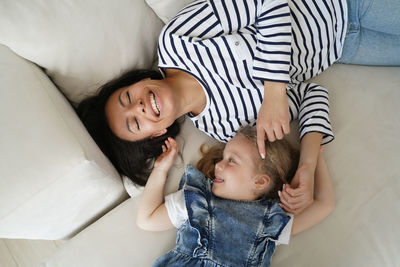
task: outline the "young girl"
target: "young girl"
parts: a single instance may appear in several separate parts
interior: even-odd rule
[[[199,169],[212,176],[213,180],[205,178],[204,174],[192,166],[188,166],[181,180],[179,191],[165,197],[164,202],[163,191],[168,171],[175,159],[178,151],[177,143],[170,137],[163,147],[163,153],[157,160],[144,190],[138,212],[137,223],[143,229],[153,231],[167,230],[173,227],[179,228],[175,248],[157,260],[154,266],[269,266],[271,258],[277,244],[288,243],[290,235],[298,233],[318,223],[332,211],[334,204],[334,198],[329,176],[324,160],[320,151],[316,170],[315,197],[314,203],[300,214],[295,216],[286,213],[279,205],[278,194],[284,199],[279,189],[293,174],[297,165],[293,150],[287,141],[282,140],[272,143],[266,142],[266,158],[262,160],[257,149],[255,127],[245,127],[239,131],[237,135],[227,143],[224,149],[212,148],[199,163]]]

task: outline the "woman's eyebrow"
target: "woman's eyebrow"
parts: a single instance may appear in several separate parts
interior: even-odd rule
[[[122,101],[122,97],[123,91],[121,91],[118,97],[118,99],[120,103],[123,107],[125,107],[124,103]]]
[[[126,118],[126,126],[129,132],[134,133],[136,133],[132,131],[130,127],[128,118]]]

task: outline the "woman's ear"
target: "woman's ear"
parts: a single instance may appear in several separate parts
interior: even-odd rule
[[[266,189],[269,185],[270,181],[270,177],[266,174],[258,174],[254,179],[254,185],[256,190],[258,191],[262,191]]]
[[[158,137],[166,133],[167,131],[167,129],[165,128],[157,132],[152,134],[150,137],[151,139],[157,137]]]

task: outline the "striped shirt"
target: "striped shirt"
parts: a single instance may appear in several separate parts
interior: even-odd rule
[[[347,17],[347,6],[345,0],[211,0],[207,1],[199,0],[182,9],[163,29],[160,35],[158,45],[159,67],[163,74],[169,68],[182,70],[192,75],[203,87],[207,100],[206,107],[198,116],[189,116],[197,128],[218,140],[226,142],[235,135],[237,129],[246,124],[255,124],[258,111],[263,101],[264,89],[264,81],[273,81],[286,83],[291,120],[299,119],[300,138],[309,132],[321,132],[323,136],[323,144],[330,142],[333,138],[329,117],[329,103],[327,90],[319,85],[303,82],[322,72],[340,57],[346,31]]]

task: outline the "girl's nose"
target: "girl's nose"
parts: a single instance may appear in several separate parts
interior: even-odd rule
[[[223,165],[222,160],[218,162],[217,162],[215,166],[215,168],[216,170],[221,171],[223,170]]]

